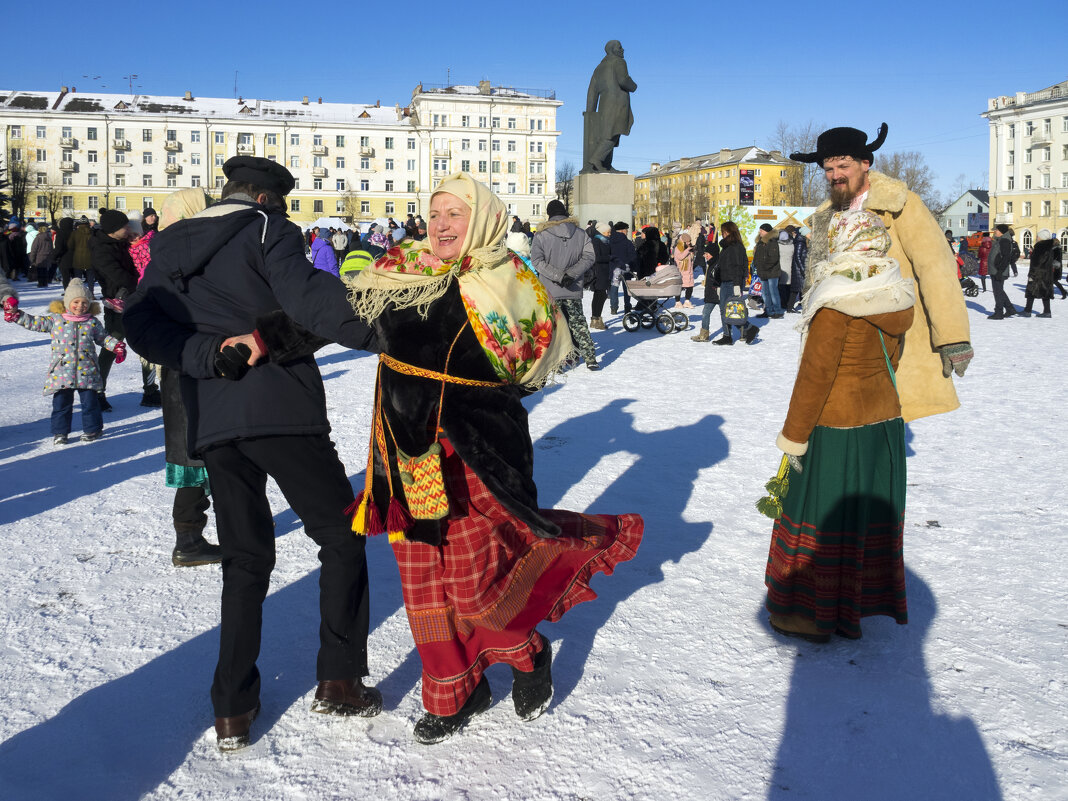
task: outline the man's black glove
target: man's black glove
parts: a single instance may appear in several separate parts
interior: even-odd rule
[[[225,347],[214,356],[214,367],[216,372],[220,377],[231,380],[240,380],[249,370],[248,360],[251,355],[251,349],[242,342],[232,346]]]

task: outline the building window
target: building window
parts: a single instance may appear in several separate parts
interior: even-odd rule
[[[470,115],[461,115],[461,127],[470,127]]]
[[[343,200],[337,200],[336,203],[336,211],[338,214],[342,214],[346,213],[346,202]]]
[[[168,174],[166,178],[166,187],[172,188],[177,186],[177,180],[176,176]]]
[[[510,194],[515,194],[517,191],[517,184],[513,182],[507,183],[507,192]]]
[[[1042,161],[1051,161],[1051,147],[1046,147],[1042,149]]]
[[[1051,201],[1045,200],[1041,201],[1040,216],[1045,217],[1050,216],[1051,210]]]
[[[416,184],[414,180],[407,180],[407,192],[416,192]],[[408,205],[413,205],[412,203]]]
[[[408,171],[415,171],[416,167],[416,159],[407,159],[406,166]]]
[[[323,156],[313,156],[313,168],[319,168],[323,167]]]
[[[201,135],[199,131],[190,131],[190,143],[197,144],[201,142]]]
[[[313,140],[312,144],[317,147],[322,145],[323,139],[321,134],[313,134]]]
[[[1068,188],[1068,173],[1061,173],[1061,188]]]
[[[12,125],[9,130],[10,132],[10,138],[15,139],[22,139],[22,130],[20,125]]]
[[[1005,213],[1010,214],[1013,212],[1013,201],[1006,201],[1004,205],[1004,209]]]
[[[153,183],[152,182],[152,175],[142,175],[142,183],[143,187],[152,187]]]
[[[345,146],[345,137],[342,135],[336,135],[335,138],[335,147],[341,148]]]
[[[395,205],[394,201],[385,201],[385,214],[395,214]]]
[[[238,145],[251,146],[253,143],[253,135],[250,133],[238,133]]]
[[[447,171],[449,168],[449,162],[447,158],[433,158],[433,171]]]
[[[491,142],[491,150],[494,152],[500,152],[501,148],[501,143],[498,139]]]
[[[461,139],[461,151],[470,151],[471,147],[470,148],[471,140],[469,139]]]
[[[36,162],[43,162],[47,161],[48,157],[47,150],[38,148],[40,149],[36,149]]]
[[[478,140],[478,152],[486,152],[488,148],[488,144],[486,140]]]
[[[390,150],[394,149],[394,137],[388,135],[385,139],[385,146],[384,144],[385,149]]]
[[[300,137],[299,133],[291,133],[289,141],[290,146],[299,146],[300,142]]]
[[[1014,190],[1014,176],[1010,175],[1007,178],[1007,184],[1006,186],[1007,190]]]
[[[142,142],[152,142],[152,130],[147,128],[142,130]]]
[[[46,126],[42,126],[38,125],[40,126],[36,126],[36,138],[46,138],[47,135]],[[69,134],[64,134],[64,136],[69,136]]]
[[[509,161],[507,164],[507,172],[514,175],[517,171],[517,162],[513,161]]]
[[[36,201],[37,205],[37,209],[42,211],[47,209],[47,197],[43,195],[38,195]]]
[[[214,143],[217,145],[225,145],[225,133],[216,131],[214,135]]]
[[[1007,153],[1007,163],[1009,166],[1013,165],[1015,161],[1014,157],[1016,153],[1010,149]]]
[[[416,202],[407,202],[407,213],[414,215],[416,212]]]
[[[407,150],[416,150],[416,139],[413,137],[409,137],[407,140]]]
[[[384,191],[390,192],[394,191],[394,180],[386,180],[384,183]]]
[[[124,174],[119,173],[114,176],[114,182],[115,186],[125,186],[126,182],[125,178],[126,178]]]
[[[341,169],[345,167],[345,157],[337,157],[335,160],[336,164],[336,168]]]
[[[317,191],[321,191],[323,187],[323,180],[320,178],[313,178],[313,190]]]
[[[529,152],[533,154],[539,154],[543,152],[543,141],[531,141],[529,144]]]
[[[541,203],[532,203],[532,216],[541,216]]]
[[[501,173],[501,162],[497,160],[492,160],[492,173]]]
[[[190,164],[196,166],[201,164],[201,153],[191,153],[190,156]]]
[[[507,152],[516,152],[516,140],[507,140]]]
[[[126,198],[123,196],[117,196],[115,199],[115,210],[126,210]]]
[[[94,186],[98,185],[98,174],[94,173],[90,173],[87,177],[87,185]]]
[[[153,201],[153,197],[149,197],[145,196],[147,197],[142,197],[142,209],[150,208],[154,205]]]
[[[1022,204],[1022,216],[1026,218],[1031,216],[1031,201],[1024,201]]]
[[[360,157],[360,169],[365,170],[370,169],[370,157]]]
[[[491,128],[500,128],[500,117],[493,116],[491,122]]]
[[[1052,126],[1052,120],[1049,118],[1043,120],[1043,133],[1047,135],[1051,134]]]
[[[507,118],[507,127],[510,129],[517,129],[517,122],[516,118]]]
[[[221,168],[224,163],[224,155],[220,153],[216,153],[214,156],[214,166]]]
[[[360,191],[364,192],[369,191],[369,179],[360,179]]]
[[[1025,136],[1032,136],[1034,131],[1034,123],[1029,121],[1025,123]]]
[[[294,155],[290,157],[290,165],[289,165],[291,169],[295,169],[299,168],[299,156]]]
[[[1024,176],[1024,189],[1032,189],[1032,178],[1030,174]]]
[[[345,179],[336,179],[336,191],[341,192],[346,191],[346,183]]]
[[[150,165],[152,164],[152,152],[143,152],[143,164]]]
[[[300,212],[300,199],[294,198],[290,198],[290,210],[293,212]]]
[[[88,205],[88,209],[93,210],[99,209],[99,196],[88,196],[87,201]]]
[[[190,183],[191,187],[195,188],[201,186],[201,178],[197,175],[193,175],[190,179]]]
[[[464,172],[470,172],[470,168],[471,162],[470,160],[461,160],[461,165],[460,169]]]
[[[87,140],[93,141],[97,140],[97,127],[91,127],[87,129]]]
[[[1041,176],[1041,184],[1042,188],[1050,188],[1050,173],[1043,173]]]
[[[394,170],[394,159],[390,158],[384,159],[385,165],[385,170],[390,171]]]
[[[265,145],[276,146],[277,144],[277,133],[269,133],[265,135]]]
[[[64,211],[72,211],[74,207],[74,201],[73,196],[69,195],[63,195],[61,201],[61,206]]]
[[[324,211],[324,203],[322,199],[313,200],[313,213],[318,214],[322,214]]]
[[[166,129],[166,140],[169,142],[177,142],[177,131],[174,129]]]
[[[361,200],[360,203],[360,214],[370,214],[370,205],[369,201]]]
[[[1060,200],[1060,216],[1064,217],[1068,215],[1068,200]]]
[[[487,166],[488,162],[485,160],[478,160],[478,173],[487,173]]]

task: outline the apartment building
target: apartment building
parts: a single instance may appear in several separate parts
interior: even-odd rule
[[[1005,223],[1013,227],[1020,247],[1026,251],[1035,245],[1039,229],[1048,228],[1061,242],[1062,248],[1068,248],[1068,80],[1035,92],[1018,92],[1012,96],[1001,96],[988,99],[988,109],[981,114],[989,123],[989,190],[993,224]]]
[[[685,226],[696,219],[715,220],[719,218],[719,210],[735,206],[795,206],[800,204],[803,165],[790,160],[777,151],[766,151],[754,146],[733,149],[725,148],[716,153],[679,159],[662,164],[652,163],[649,171],[635,178],[635,222],[638,226],[650,224],[665,228],[677,222]]]
[[[5,163],[22,162],[28,173],[27,217],[48,219],[49,196],[59,198],[60,216],[97,215],[101,207],[135,211],[150,205],[158,209],[167,194],[179,188],[202,187],[216,198],[225,181],[221,166],[234,155],[262,156],[283,164],[293,173],[297,186],[288,198],[291,219],[305,225],[322,216],[335,216],[362,223],[381,217],[426,214],[432,189],[448,173],[466,169],[501,195],[510,213],[537,222],[555,193],[556,110],[561,104],[552,91],[518,90],[482,82],[475,86],[416,86],[407,105],[327,103],[306,97],[299,101],[213,98],[91,93],[63,87],[59,92],[0,90],[0,137]]]

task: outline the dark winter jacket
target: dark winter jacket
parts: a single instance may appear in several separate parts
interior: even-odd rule
[[[98,230],[91,235],[90,246],[92,264],[104,298],[124,298],[130,295],[137,286],[137,271],[129,250],[129,243],[125,240],[117,240]]]
[[[995,280],[1007,280],[1010,274],[1011,242],[1006,235],[993,239],[987,262],[989,276]]]
[[[75,223],[72,218],[64,218],[59,221],[57,234],[54,243],[53,259],[64,275],[68,275],[73,263],[73,251],[70,246]]]
[[[790,283],[795,291],[800,291],[804,284],[807,265],[808,241],[802,234],[796,233],[793,240],[794,246],[793,256],[791,262],[791,279]]]
[[[34,239],[30,252],[30,262],[33,267],[46,267],[53,261],[54,248],[51,233],[46,231],[37,235]]]
[[[611,273],[610,263],[611,259],[611,249],[608,239],[596,233],[591,240],[595,255],[595,260],[593,266],[593,276],[594,280],[592,288],[595,291],[607,291],[610,285]]]
[[[592,243],[584,231],[578,227],[573,219],[557,215],[549,219],[536,233],[531,243],[531,264],[553,299],[580,299],[582,295],[582,275],[593,265],[595,257]]]
[[[779,246],[776,238],[770,236],[766,241],[758,237],[754,250],[752,269],[760,279],[766,280],[780,277],[779,254]]]
[[[638,261],[637,277],[645,277],[655,273],[657,265],[668,263],[668,253],[666,245],[661,241],[659,230],[651,225],[643,228],[643,239],[636,249]]]
[[[739,242],[726,244],[721,241],[721,250],[718,262],[718,269],[721,283],[729,283],[737,287],[744,287],[748,276],[748,259],[744,245]]]
[[[721,279],[719,266],[720,254],[720,244],[714,241],[705,243],[704,250],[706,259],[705,276],[703,299],[705,303],[714,303],[718,301],[718,289]]]
[[[1036,243],[1030,255],[1030,264],[1026,287],[1026,298],[1031,299],[1053,299],[1054,270],[1061,267],[1061,261],[1062,255],[1060,245],[1056,239],[1052,239],[1041,240]]]
[[[305,257],[301,231],[282,214],[252,203],[228,198],[193,217],[172,224],[152,239],[152,260],[126,308],[125,319],[131,346],[147,360],[182,372],[181,389],[189,420],[190,453],[197,456],[206,446],[235,439],[262,436],[321,434],[329,431],[323,383],[314,358],[306,355],[284,364],[272,360],[256,365],[238,382],[217,377],[213,361],[224,339],[254,331],[257,318],[279,309],[311,332],[349,347],[367,349],[374,345],[371,329],[353,315],[345,287],[336,277],[312,267]]]
[[[93,232],[89,225],[77,225],[67,246],[73,251],[73,268],[85,272],[92,268],[92,258],[90,250],[90,242]]]
[[[613,231],[609,237],[610,257],[610,267],[613,272],[617,269],[622,269],[624,273],[629,272],[635,273],[638,265],[637,254],[633,242],[623,231]]]

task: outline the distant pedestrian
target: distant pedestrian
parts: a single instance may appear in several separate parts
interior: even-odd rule
[[[1050,305],[1053,295],[1053,287],[1062,270],[1062,252],[1059,243],[1050,230],[1044,228],[1038,231],[1038,241],[1030,254],[1030,263],[1025,294],[1026,300],[1025,310],[1021,313],[1025,317],[1030,317],[1035,299],[1041,299],[1044,311],[1036,316],[1043,318],[1051,318]],[[1061,288],[1063,300],[1065,291]]]

